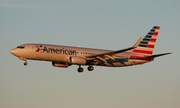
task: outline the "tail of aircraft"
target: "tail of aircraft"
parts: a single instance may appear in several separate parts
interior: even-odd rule
[[[157,38],[160,28],[160,26],[154,26],[147,34],[141,41],[137,48],[133,49],[132,52],[134,54],[141,54],[145,55],[150,56],[154,53],[153,52]]]

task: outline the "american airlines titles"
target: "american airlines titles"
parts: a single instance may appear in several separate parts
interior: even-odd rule
[[[77,55],[77,51],[76,50],[72,50],[61,48],[62,49],[49,48],[45,47],[41,50],[43,50],[43,52],[50,53],[59,54],[72,55]]]

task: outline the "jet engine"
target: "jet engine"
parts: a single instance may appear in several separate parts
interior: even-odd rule
[[[66,68],[70,65],[67,63],[55,62],[53,60],[52,64],[55,68],[56,67]]]
[[[75,56],[71,56],[69,59],[69,64],[74,64],[81,65],[85,65],[86,63],[86,59],[82,57]]]

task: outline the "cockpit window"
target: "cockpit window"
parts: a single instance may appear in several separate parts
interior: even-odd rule
[[[26,47],[22,46],[17,46],[17,48],[21,48],[22,49]]]

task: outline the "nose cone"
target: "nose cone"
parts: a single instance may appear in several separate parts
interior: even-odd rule
[[[16,50],[18,49],[13,48],[15,49],[10,50],[10,53],[14,55],[15,55],[17,51]]]

